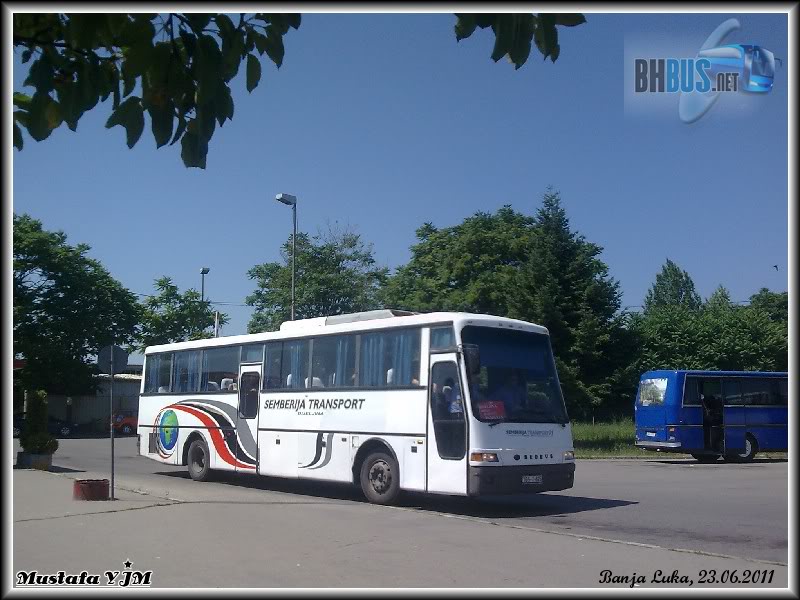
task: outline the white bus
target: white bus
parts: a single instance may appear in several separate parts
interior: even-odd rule
[[[285,322],[277,332],[224,337],[149,347],[145,351],[144,374],[140,398],[138,431],[140,455],[165,463],[186,466],[192,479],[206,481],[213,470],[357,483],[371,502],[392,504],[401,490],[470,496],[563,490],[573,486],[575,465],[572,437],[546,328],[514,319],[466,313],[416,313],[388,310],[366,312]]]

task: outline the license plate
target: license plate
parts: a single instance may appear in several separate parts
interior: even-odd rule
[[[656,437],[656,434],[657,433],[648,431],[647,433],[646,431],[646,436],[651,437]]]
[[[522,476],[522,484],[538,483],[542,483],[542,475],[541,474],[537,475],[526,475]]]

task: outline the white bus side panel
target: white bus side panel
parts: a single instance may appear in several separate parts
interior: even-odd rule
[[[298,433],[289,431],[259,431],[258,441],[259,461],[259,474],[291,478],[297,478],[297,443]]]
[[[351,464],[351,436],[343,433],[328,432],[312,433],[305,432],[298,434],[297,476],[301,478],[335,481],[352,481]]]
[[[381,439],[389,445],[397,458],[400,469],[401,485],[404,489],[424,490],[425,484],[425,460],[427,391],[423,389],[409,390],[370,390],[348,391],[323,390],[271,393],[261,394],[261,412],[259,416],[259,472],[268,475],[348,482],[353,480],[353,466],[359,447],[371,439]]]
[[[419,437],[399,439],[400,447],[397,455],[400,465],[401,489],[423,491],[426,489],[426,453],[427,439]]]
[[[368,390],[346,391],[324,390],[309,392],[300,389],[297,393],[262,393],[259,420],[259,430],[284,431],[368,433],[382,435],[424,435],[426,430],[427,393],[425,389],[376,391]]]

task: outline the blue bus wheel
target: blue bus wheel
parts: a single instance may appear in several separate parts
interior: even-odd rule
[[[725,460],[729,462],[748,463],[752,461],[758,451],[758,445],[755,439],[751,434],[747,434],[745,440],[745,447],[743,452],[739,453],[725,454]]]

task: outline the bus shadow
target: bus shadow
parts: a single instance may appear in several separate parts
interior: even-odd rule
[[[680,466],[685,466],[726,467],[730,468],[735,467],[751,467],[759,465],[767,464],[784,463],[788,462],[788,458],[784,457],[767,457],[757,458],[748,463],[727,462],[721,459],[714,462],[702,462],[698,461],[693,458],[677,459],[648,459],[647,462],[667,465]]]
[[[212,476],[211,483],[221,484],[250,489],[302,495],[320,498],[328,498],[332,500],[347,500],[361,502],[366,502],[359,488],[345,483],[278,478],[222,471],[215,471]],[[179,479],[190,480],[188,472],[184,469],[179,471],[170,471],[154,472],[155,475],[170,477]]]
[[[558,517],[577,513],[607,509],[638,504],[638,502],[617,499],[595,498],[549,493],[501,497],[491,497],[475,499],[463,497],[444,496],[408,495],[404,504],[422,511],[447,513],[454,515],[491,519],[507,519],[529,517]]]
[[[435,512],[477,518],[496,519],[530,517],[556,517],[583,512],[601,510],[637,504],[637,502],[617,499],[595,498],[550,493],[481,498],[477,499],[457,496],[431,495],[414,492],[405,492],[399,497],[397,505],[404,508],[428,512]],[[212,483],[251,489],[329,499],[333,501],[346,501],[369,504],[358,486],[337,482],[285,479],[226,472],[215,472]],[[155,475],[187,480],[191,479],[185,470],[156,472]]]

